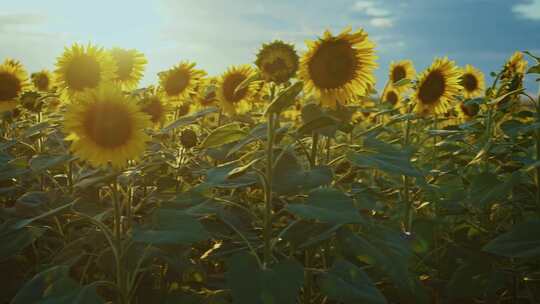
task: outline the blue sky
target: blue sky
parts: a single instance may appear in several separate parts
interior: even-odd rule
[[[0,14],[0,58],[11,57],[19,59],[32,71],[44,68],[53,69],[56,57],[62,53],[63,47],[76,42],[91,42],[106,47],[116,46],[140,49],[149,60],[143,84],[156,82],[156,73],[184,60],[192,60],[212,75],[221,74],[229,65],[253,62],[259,46],[264,42],[280,39],[294,43],[299,51],[305,51],[305,39],[314,39],[329,28],[334,34],[349,25],[355,28],[364,28],[376,42],[379,67],[377,71],[378,87],[383,87],[390,61],[408,58],[413,60],[418,71],[427,67],[435,56],[447,56],[461,65],[472,64],[487,73],[500,67],[506,58],[516,50],[529,50],[540,55],[540,0],[368,0],[300,1],[294,0],[254,1],[196,0],[116,1],[21,0],[3,2]],[[526,83],[531,92],[537,92],[536,83],[531,79]]]

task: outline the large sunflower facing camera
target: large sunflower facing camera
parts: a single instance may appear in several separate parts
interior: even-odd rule
[[[299,77],[304,80],[306,92],[311,92],[320,98],[322,105],[332,108],[336,108],[338,103],[344,104],[353,99],[358,95],[364,95],[374,86],[375,80],[373,72],[377,66],[375,59],[374,43],[370,41],[366,32],[361,29],[352,33],[351,27],[334,37],[329,31],[325,32],[322,38],[308,43],[308,50],[301,59],[300,64]]]
[[[64,119],[64,129],[68,135],[67,139],[72,140],[71,149],[74,154],[96,166],[111,164],[114,168],[121,168],[125,166],[128,160],[138,159],[144,152],[149,136],[145,133],[144,129],[151,126],[150,117],[141,111],[141,109],[118,89],[111,86],[104,86],[97,89],[87,91],[77,97],[75,101],[68,106]]]
[[[462,88],[460,84],[462,74],[460,70],[454,62],[446,58],[436,58],[430,67],[418,76],[418,82],[414,98],[416,102],[415,111],[421,115],[434,114],[445,114],[449,108],[450,102],[454,96],[459,94]]]
[[[74,44],[70,48],[66,48],[63,54],[57,60],[55,73],[56,83],[63,92],[64,97],[70,99],[83,92],[88,89],[94,89],[114,79],[117,68],[114,62],[110,56],[104,49],[90,44],[86,45]]]

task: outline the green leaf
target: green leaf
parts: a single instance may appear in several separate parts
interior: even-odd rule
[[[311,170],[303,170],[298,161],[292,152],[284,152],[278,160],[274,168],[273,185],[273,190],[281,194],[291,194],[298,193],[331,183],[333,179],[333,174],[330,168],[326,166],[322,166],[316,167]]]
[[[150,224],[144,227],[135,227],[132,236],[135,241],[150,244],[189,244],[205,240],[211,237],[198,220],[180,210],[170,209],[158,209],[152,214],[152,219]]]
[[[540,74],[540,64],[538,64],[536,65],[531,67],[527,70],[527,74]]]
[[[355,152],[350,151],[346,154],[346,158],[355,165],[364,167],[375,168],[384,171],[388,173],[404,175],[415,177],[422,177],[421,172],[410,163],[411,153],[407,151],[402,151],[397,149],[392,146],[372,139],[373,140],[366,139],[364,146],[371,151]]]
[[[226,281],[232,292],[233,303],[238,304],[251,304],[255,303],[270,304],[295,304],[298,296],[298,293],[303,284],[304,274],[302,266],[294,260],[284,261],[272,266],[272,268],[261,270],[255,259],[252,255],[244,252],[232,256],[228,262],[228,270],[225,275]]]
[[[96,292],[96,285],[81,286],[75,281],[69,277],[69,266],[55,266],[36,275],[19,290],[16,296],[12,299],[11,304],[25,304],[29,303],[52,304],[89,304],[106,303]]]
[[[195,123],[197,120],[209,114],[218,112],[218,109],[215,107],[210,107],[205,109],[188,116],[185,116],[180,118],[174,122],[168,125],[161,130],[160,133],[168,133],[175,129]]]
[[[315,220],[323,222],[336,224],[347,223],[358,223],[364,221],[355,207],[351,198],[347,197],[344,193],[339,190],[330,188],[324,188],[311,191],[305,204],[288,204],[286,208],[288,211],[300,218],[307,220]]]
[[[332,126],[337,126],[337,121],[332,118],[328,116],[321,116],[302,125],[297,131],[297,133],[301,135],[306,134],[310,134],[313,132],[320,131],[320,129],[324,129],[324,128]]]
[[[411,80],[406,78],[404,78],[394,83],[393,84],[394,87],[398,87],[406,85],[411,83]]]
[[[540,129],[540,123],[524,123],[520,121],[511,119],[513,120],[508,120],[502,123],[501,123],[500,127],[503,132],[510,137],[514,138],[518,136],[519,135],[534,131]]]
[[[7,259],[16,254],[31,244],[37,239],[42,236],[46,229],[35,227],[24,227],[17,229],[11,227],[12,223],[9,221],[5,221],[0,227],[0,261]]]
[[[200,146],[202,148],[213,148],[217,147],[243,139],[247,135],[245,131],[242,130],[239,124],[234,123],[228,124],[217,128],[212,131],[203,141]]]
[[[351,263],[342,259],[338,259],[334,263],[331,269],[319,279],[319,284],[322,293],[332,300],[348,304],[365,303],[371,303],[376,304],[387,303],[385,298],[362,269]]]
[[[235,176],[234,171],[237,170],[241,170],[242,166],[239,166],[239,162],[235,161],[221,165],[217,167],[207,170],[206,175],[207,175],[206,184],[214,187],[227,188],[236,188],[245,187],[257,184],[259,180],[255,172],[246,172],[239,176]],[[245,169],[247,170],[249,167],[248,165]]]
[[[540,234],[540,220],[534,219],[514,225],[510,231],[499,236],[484,246],[483,250],[490,253],[502,256],[516,258],[536,258],[540,257],[540,238],[538,237]]]
[[[303,82],[298,81],[285,89],[269,104],[264,113],[265,116],[272,113],[280,113],[286,108],[294,104],[296,96],[302,91],[303,86]]]
[[[29,161],[30,167],[34,172],[40,172],[61,165],[70,160],[74,158],[69,155],[51,155],[39,154],[41,155],[36,155]]]
[[[494,173],[484,172],[476,176],[472,181],[469,191],[469,197],[467,200],[470,204],[482,208],[486,208],[496,201],[505,199],[515,185],[518,184],[521,176],[519,172],[515,172],[505,181],[500,181]]]

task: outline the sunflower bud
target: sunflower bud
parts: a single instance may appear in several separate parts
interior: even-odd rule
[[[180,135],[180,141],[183,147],[187,149],[189,149],[197,145],[198,141],[196,133],[192,130],[190,129],[186,129],[185,131],[184,129]]]

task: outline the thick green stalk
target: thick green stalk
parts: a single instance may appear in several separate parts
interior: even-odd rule
[[[409,183],[408,176],[404,175],[403,178],[403,197],[406,207],[406,213],[405,228],[407,232],[411,232],[412,229],[413,213],[412,203],[409,197]],[[404,142],[404,148],[408,147],[409,143],[410,131],[410,119],[407,119],[405,127]]]
[[[272,255],[271,250],[272,225],[271,221],[272,211],[272,205],[273,165],[274,161],[273,156],[273,147],[275,131],[275,114],[271,112],[268,116],[267,127],[266,166],[265,208],[264,219],[264,267],[268,267],[270,263]],[[270,100],[273,100],[275,92],[275,87],[271,88]]]
[[[310,165],[312,169],[317,163],[317,154],[318,148],[319,134],[314,132],[312,135],[312,147],[310,161]]]

